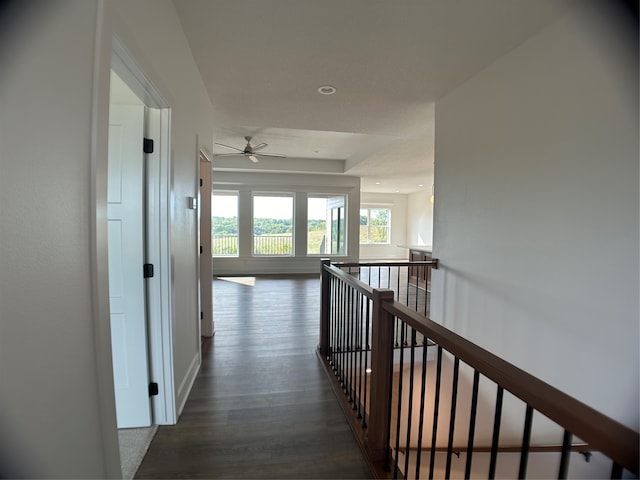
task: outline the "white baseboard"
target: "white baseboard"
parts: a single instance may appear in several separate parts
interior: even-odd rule
[[[200,368],[201,362],[200,352],[197,352],[193,358],[188,370],[177,391],[177,402],[178,408],[177,413],[177,417],[179,417],[183,410]]]

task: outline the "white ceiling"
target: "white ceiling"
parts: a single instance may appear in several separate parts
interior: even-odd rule
[[[433,181],[434,143],[434,102],[547,25],[567,7],[567,1],[557,0],[173,0],[215,110],[214,141],[243,148],[245,135],[254,136],[253,144],[269,143],[263,151],[287,155],[287,159],[261,158],[257,165],[242,157],[215,157],[214,168],[349,174],[362,177],[362,191],[411,193],[423,188],[430,190]],[[318,94],[318,87],[332,84],[338,91],[332,96]],[[231,152],[227,149],[215,146],[213,154]]]

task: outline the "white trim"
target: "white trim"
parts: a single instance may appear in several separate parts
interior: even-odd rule
[[[139,96],[150,109],[149,123],[150,134],[154,139],[157,154],[152,155],[148,167],[148,210],[147,255],[155,267],[155,282],[149,282],[148,287],[150,373],[152,381],[158,382],[159,388],[159,395],[152,398],[153,420],[155,424],[175,424],[177,420],[174,372],[173,345],[170,224],[171,220],[171,111],[163,97],[140,68],[121,41],[113,35],[111,66],[120,78]]]
[[[110,66],[111,44],[108,33],[110,26],[108,20],[109,16],[106,10],[105,0],[98,0],[96,11],[96,29],[94,49],[93,79],[91,105],[91,139],[90,212],[92,303],[96,365],[96,373],[98,381],[98,398],[100,413],[99,421],[102,434],[102,448],[104,456],[104,474],[106,478],[118,478],[121,474],[121,463],[118,445],[111,342],[108,273],[106,202],[107,196],[107,170],[109,91],[108,75],[104,72]]]
[[[148,158],[147,169],[148,189],[147,261],[155,265],[156,275],[147,282],[148,289],[150,369],[151,379],[159,384],[159,395],[152,398],[154,424],[174,424],[177,420],[175,408],[173,361],[171,286],[170,240],[169,182],[168,173],[170,158],[169,140],[170,124],[170,111],[166,109],[149,109],[149,135],[156,140],[155,153]]]
[[[133,57],[120,39],[114,34],[112,41],[112,54],[111,67],[127,85],[143,102],[146,106],[154,108],[165,108],[169,106],[164,97],[152,83],[146,74],[142,71]]]
[[[201,364],[201,359],[200,352],[197,352],[193,357],[186,375],[178,388],[177,394],[178,404],[178,416],[182,413],[200,368]]]

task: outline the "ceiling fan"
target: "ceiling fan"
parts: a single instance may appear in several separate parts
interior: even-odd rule
[[[253,163],[258,163],[258,156],[271,157],[285,157],[285,155],[270,153],[256,153],[256,152],[265,148],[268,144],[264,142],[252,147],[251,143],[252,136],[245,136],[244,138],[247,142],[246,146],[242,149],[227,145],[215,142],[215,144],[235,151],[234,153],[214,154],[214,156],[233,156],[242,155],[249,158]]]

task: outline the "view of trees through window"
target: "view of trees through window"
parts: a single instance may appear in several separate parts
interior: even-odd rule
[[[293,195],[253,195],[253,255],[293,255]]]
[[[359,235],[361,244],[390,244],[390,209],[386,208],[362,208],[360,211],[360,233]]]
[[[254,193],[252,197],[253,214],[252,223],[253,236],[252,240],[253,254],[263,256],[294,255],[294,198],[293,194]],[[307,255],[322,255],[327,254],[344,255],[346,251],[346,199],[344,195],[326,194],[310,194],[307,199]],[[212,257],[239,257],[239,193],[235,191],[217,191],[212,192]]]
[[[238,256],[238,192],[213,192],[212,197],[212,256]]]

